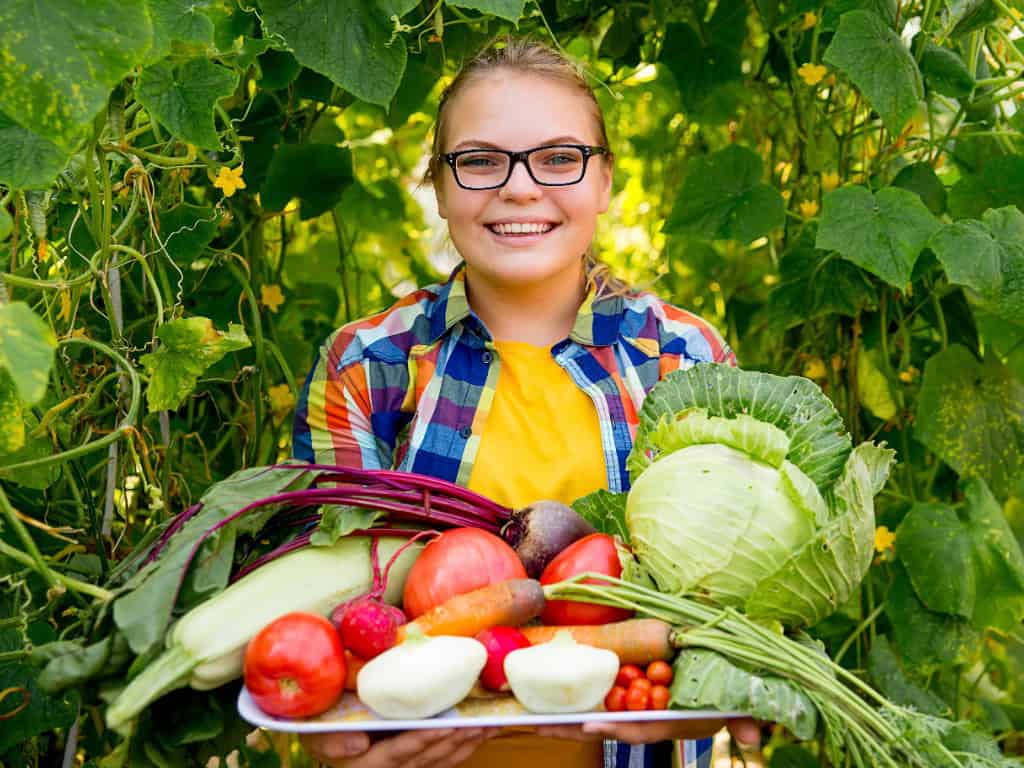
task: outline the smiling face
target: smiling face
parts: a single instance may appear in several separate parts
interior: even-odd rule
[[[608,208],[611,188],[610,160],[596,155],[589,160],[584,179],[576,185],[561,187],[542,186],[533,181],[523,163],[517,163],[507,184],[496,190],[467,190],[457,186],[451,170],[445,163],[434,182],[440,215],[447,219],[452,240],[466,264],[468,280],[485,280],[495,287],[513,290],[551,281],[564,282],[568,290],[579,290],[583,275],[583,256],[593,238],[597,216]],[[518,151],[551,144],[601,145],[599,129],[591,102],[573,85],[540,75],[498,71],[466,84],[447,106],[446,130],[441,149],[444,153],[473,148],[496,148]]]

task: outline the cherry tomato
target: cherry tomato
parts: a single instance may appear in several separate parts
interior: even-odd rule
[[[307,717],[323,713],[341,696],[346,678],[346,668],[343,648],[337,631],[326,618],[312,613],[292,612],[280,617],[263,628],[248,644],[244,658],[244,679],[246,687],[259,708],[270,715],[290,718]]]
[[[653,686],[652,682],[646,678],[642,677],[636,679],[630,683],[629,690],[637,689],[650,692]]]
[[[505,580],[527,578],[525,568],[514,550],[498,536],[479,529],[469,528],[457,528],[446,531],[426,545],[410,570],[404,587],[403,608],[412,620],[451,597]]]
[[[650,708],[654,710],[663,710],[668,708],[668,704],[670,700],[670,689],[664,685],[656,685],[651,688],[650,695]]]
[[[609,534],[595,533],[578,540],[564,549],[549,563],[542,573],[540,580],[543,585],[555,583],[587,571],[619,577],[622,569],[614,539]],[[623,620],[631,616],[632,612],[624,609],[588,603],[560,600],[548,600],[542,615],[543,623],[550,625],[597,625]]]
[[[653,684],[666,686],[671,682],[673,675],[672,667],[665,661],[659,660],[653,662],[646,667],[646,676]]]
[[[604,699],[604,705],[606,710],[612,712],[625,710],[626,706],[625,702],[627,693],[627,689],[619,685],[614,685]]]
[[[626,691],[625,698],[625,706],[628,711],[642,711],[648,709],[650,698],[650,691],[643,688],[638,688],[633,685]]]
[[[644,676],[643,672],[637,665],[631,664],[625,664],[620,667],[615,682],[616,685],[628,688],[633,681]]]

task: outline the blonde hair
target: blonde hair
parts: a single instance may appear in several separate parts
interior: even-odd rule
[[[608,149],[609,162],[613,157],[608,140],[603,113],[592,90],[586,81],[579,67],[557,51],[543,43],[531,39],[506,36],[491,42],[463,65],[441,94],[435,124],[431,156],[423,179],[424,183],[434,184],[443,170],[442,152],[447,136],[449,106],[458,93],[470,84],[500,71],[541,76],[574,87],[587,101],[594,120],[600,145]],[[601,296],[624,295],[632,290],[629,285],[612,274],[609,265],[600,260],[592,246],[587,249],[584,266],[587,290],[596,289]]]

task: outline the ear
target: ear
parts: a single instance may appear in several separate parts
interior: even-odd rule
[[[605,156],[600,159],[600,166],[601,170],[600,177],[599,200],[599,212],[602,213],[606,212],[610,204],[612,185],[614,160],[613,156]]]

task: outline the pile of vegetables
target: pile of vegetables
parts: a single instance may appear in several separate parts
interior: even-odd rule
[[[885,484],[895,454],[883,445],[852,444],[834,407],[812,381],[702,364],[667,377],[648,394],[628,466],[633,485],[629,493],[596,492],[568,506],[544,501],[515,512],[454,484],[408,473],[292,464],[243,471],[214,487],[129,556],[96,622],[92,645],[56,642],[38,649],[42,684],[53,691],[95,678],[105,681],[107,726],[130,736],[153,704],[178,688],[213,691],[242,676],[256,704],[275,717],[309,717],[327,711],[349,690],[382,718],[430,718],[470,696],[512,695],[533,713],[689,708],[744,712],[786,727],[800,740],[823,734],[827,760],[836,765],[1001,765],[998,748],[965,725],[900,707],[877,693],[855,672],[835,663],[806,631],[854,597],[871,561],[875,528],[873,499]]]

